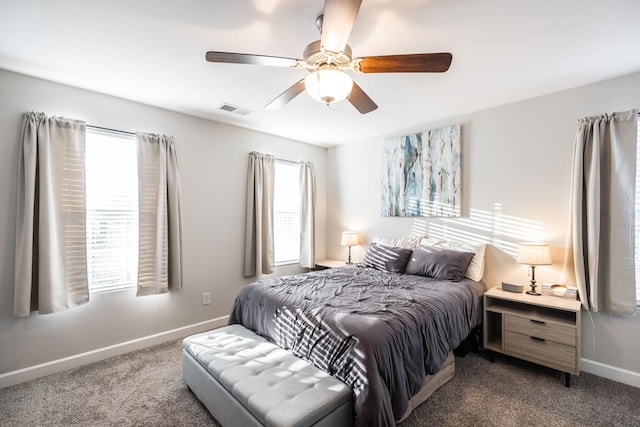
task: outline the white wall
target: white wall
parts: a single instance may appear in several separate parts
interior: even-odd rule
[[[326,149],[168,111],[0,70],[0,381],[3,374],[111,346],[217,319],[218,323],[224,323],[237,293],[249,280],[242,277],[243,259],[246,177],[249,152],[254,150],[270,153],[281,159],[313,161],[317,183],[317,256],[324,259]],[[85,120],[88,124],[127,131],[141,131],[173,135],[176,140],[182,181],[184,221],[184,289],[178,293],[136,298],[133,291],[94,295],[86,305],[59,313],[18,318],[13,317],[13,290],[17,163],[22,115],[27,110]],[[202,292],[211,292],[211,305],[201,306]]]
[[[562,274],[567,224],[572,150],[577,118],[640,107],[640,73],[623,77],[434,123],[425,122],[420,128],[399,130],[392,137],[458,123],[462,124],[462,140],[463,218],[450,220],[380,217],[380,174],[383,137],[331,148],[329,152],[327,176],[327,256],[339,259],[345,259],[345,249],[339,246],[340,233],[344,230],[359,231],[363,244],[353,250],[355,258],[361,257],[371,237],[437,234],[484,240],[490,243],[488,251],[484,280],[490,288],[504,281],[528,284],[528,268],[515,262],[513,255],[518,242],[529,240],[548,241],[552,249],[553,266],[536,269],[537,282],[572,282],[573,278]],[[613,377],[621,374],[640,387],[640,318],[625,318],[594,313],[592,326],[590,316],[583,312],[582,357],[589,360],[582,368]],[[381,109],[395,107],[384,104]]]

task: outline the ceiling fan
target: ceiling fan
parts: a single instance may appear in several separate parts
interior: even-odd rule
[[[444,72],[448,70],[452,60],[452,53],[434,53],[376,56],[352,58],[352,51],[347,42],[357,16],[362,0],[325,0],[324,12],[315,22],[321,32],[321,39],[307,45],[301,59],[237,53],[210,51],[206,53],[206,60],[212,62],[276,66],[306,69],[310,74],[287,89],[264,107],[272,110],[281,108],[305,90],[314,99],[327,105],[346,99],[362,114],[366,114],[378,108],[375,103],[345,71],[350,70],[360,73],[427,72]]]

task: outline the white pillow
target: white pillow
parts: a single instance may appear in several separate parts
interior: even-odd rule
[[[415,249],[420,241],[420,237],[393,238],[383,237],[372,237],[372,243],[376,243],[381,245],[393,247],[398,247],[411,249]]]
[[[484,273],[486,244],[475,244],[452,241],[444,240],[431,245],[425,245],[421,243],[422,246],[430,246],[466,252],[472,252],[475,254],[464,276],[475,281],[480,281]]]
[[[422,237],[420,241],[419,246],[429,246],[433,247],[440,243],[444,242],[444,240],[443,239],[424,237]]]

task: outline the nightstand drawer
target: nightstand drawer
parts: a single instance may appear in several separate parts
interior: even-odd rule
[[[505,334],[505,352],[527,360],[567,372],[573,373],[577,373],[576,365],[577,355],[575,346],[570,346],[539,338],[532,335],[527,335],[506,331]]]
[[[576,346],[576,330],[575,326],[571,326],[548,322],[540,321],[522,317],[510,315],[505,315],[505,330],[539,338],[574,347]]]

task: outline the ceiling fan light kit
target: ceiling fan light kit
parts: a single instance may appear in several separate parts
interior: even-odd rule
[[[330,68],[322,68],[311,73],[305,79],[305,87],[306,91],[311,98],[317,101],[322,102],[328,105],[346,99],[352,91],[353,81],[351,77],[342,71]]]
[[[422,72],[437,73],[447,71],[452,61],[452,54],[446,53],[393,55],[352,58],[352,51],[347,42],[357,16],[362,0],[325,0],[324,12],[315,22],[321,29],[321,39],[308,44],[303,53],[304,59],[298,59],[249,54],[211,51],[206,53],[206,61],[213,62],[275,66],[306,69],[310,74],[287,89],[264,107],[271,110],[281,108],[305,90],[312,99],[328,105],[346,99],[362,114],[366,114],[378,108],[375,103],[346,72],[347,70],[362,74],[373,73],[387,73]]]

